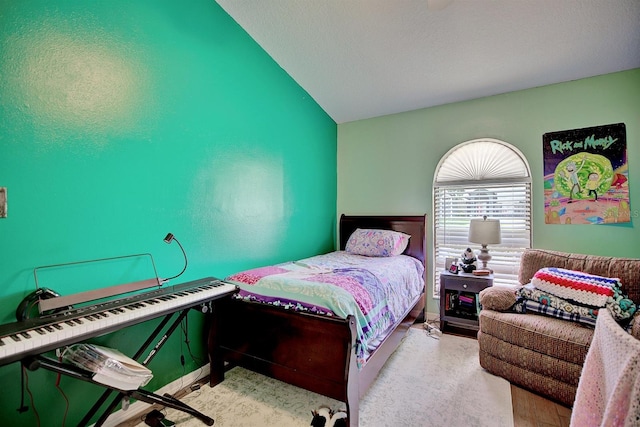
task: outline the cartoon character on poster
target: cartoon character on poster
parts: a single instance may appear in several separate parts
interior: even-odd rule
[[[626,131],[624,123],[549,133],[543,134],[543,144],[545,183],[545,223],[550,224],[593,224],[630,222],[630,214],[628,181],[628,167],[626,153]]]

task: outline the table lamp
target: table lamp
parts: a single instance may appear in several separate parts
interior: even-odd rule
[[[499,220],[495,219],[487,219],[486,215],[481,219],[473,219],[470,221],[469,236],[469,241],[473,243],[479,243],[482,247],[478,258],[483,264],[483,269],[487,269],[487,264],[492,258],[487,248],[487,245],[492,244],[497,244],[501,243],[500,224]]]

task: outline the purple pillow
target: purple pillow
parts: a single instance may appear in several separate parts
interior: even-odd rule
[[[349,253],[373,257],[385,257],[396,256],[402,254],[408,245],[410,235],[403,233],[390,230],[372,229],[358,229],[352,233],[347,242],[345,250]]]

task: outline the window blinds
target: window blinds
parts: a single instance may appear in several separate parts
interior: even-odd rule
[[[480,245],[469,242],[468,237],[470,220],[486,215],[490,218],[500,220],[502,243],[488,246],[489,252],[492,257],[487,266],[494,270],[494,284],[517,284],[519,262],[523,250],[531,245],[531,184],[527,165],[519,153],[501,141],[489,140],[476,140],[481,149],[471,141],[455,148],[444,157],[436,173],[440,180],[436,179],[434,186],[434,281],[433,296],[439,297],[439,274],[444,268],[446,257],[459,258],[468,246],[479,254]],[[442,176],[437,172],[444,172]]]

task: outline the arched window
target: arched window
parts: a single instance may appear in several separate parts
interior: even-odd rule
[[[531,239],[531,176],[529,167],[522,153],[510,144],[499,140],[485,138],[464,142],[451,149],[440,161],[435,171],[433,188],[434,260],[434,297],[439,297],[439,274],[443,269],[447,257],[459,258],[468,246],[479,254],[480,245],[469,242],[469,225],[471,219],[486,217],[500,220],[502,243],[488,246],[492,258],[488,265],[494,272],[494,284],[518,284],[517,277],[520,258],[524,249],[530,247]]]

